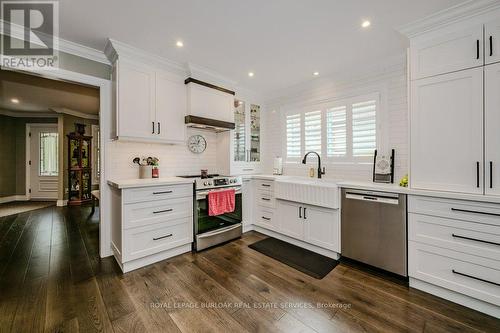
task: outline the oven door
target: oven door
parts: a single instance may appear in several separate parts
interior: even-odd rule
[[[241,187],[235,187],[235,211],[216,216],[209,216],[208,209],[208,195],[209,191],[198,191],[196,194],[195,223],[195,234],[198,235],[215,230],[240,224],[242,220],[242,196]],[[211,191],[217,191],[216,189]]]

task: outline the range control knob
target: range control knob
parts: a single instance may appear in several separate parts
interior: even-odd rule
[[[206,182],[204,182],[203,185],[206,186],[209,184]]]

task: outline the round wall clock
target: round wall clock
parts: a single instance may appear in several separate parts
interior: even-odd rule
[[[200,135],[192,135],[188,140],[188,147],[191,152],[199,154],[200,153],[204,152],[207,146],[207,145],[206,141],[204,137]]]

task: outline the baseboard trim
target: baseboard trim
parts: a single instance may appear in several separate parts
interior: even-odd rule
[[[67,206],[67,204],[68,200],[57,200],[56,206],[57,205],[59,207]]]
[[[261,233],[281,240],[300,247],[325,256],[339,261],[340,254],[336,252],[316,246],[287,236],[256,225],[254,225],[253,230]]]
[[[13,196],[0,197],[0,203],[5,203],[17,201],[27,201],[28,199],[26,195],[11,195]]]
[[[500,307],[490,303],[485,302],[475,298],[447,289],[429,283],[415,278],[409,277],[409,287],[417,289],[447,300],[484,313],[497,318],[500,318]]]

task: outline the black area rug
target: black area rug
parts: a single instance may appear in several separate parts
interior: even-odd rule
[[[338,261],[299,247],[271,237],[262,240],[249,245],[249,247],[261,253],[279,261],[308,275],[321,280],[324,277],[333,269],[337,266]]]

